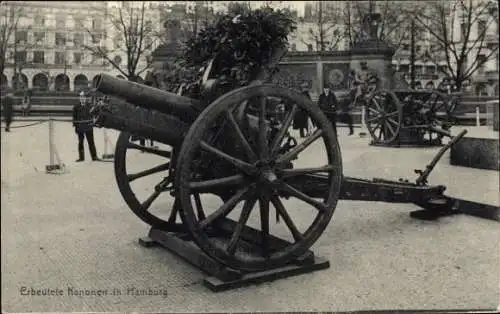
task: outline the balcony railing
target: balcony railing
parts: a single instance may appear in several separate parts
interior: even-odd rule
[[[488,43],[498,43],[499,41],[499,35],[497,34],[487,34],[485,37],[485,42]]]
[[[478,82],[498,81],[499,79],[498,74],[500,73],[497,71],[486,71],[482,72],[476,72],[475,76],[474,74],[473,77],[473,81]]]

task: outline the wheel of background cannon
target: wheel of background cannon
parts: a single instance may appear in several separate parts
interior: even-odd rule
[[[365,113],[365,122],[369,132],[370,133],[375,144],[389,144],[395,140],[398,137],[402,122],[403,111],[400,103],[396,95],[391,91],[383,90],[379,90],[374,92],[372,96],[367,103]]]
[[[176,170],[176,193],[181,205],[181,216],[187,229],[191,232],[194,240],[204,252],[218,261],[233,268],[250,271],[278,267],[303,254],[319,238],[331,219],[338,200],[342,177],[342,165],[339,145],[331,124],[323,113],[309,99],[292,90],[265,84],[245,87],[231,92],[219,98],[204,110],[193,124],[185,138],[178,156],[181,161]],[[286,144],[286,137],[295,116],[301,109],[305,110],[318,127],[314,133],[293,147]],[[281,218],[286,226],[282,232],[294,239],[285,244],[273,245],[269,222],[270,203],[275,208],[277,217]],[[284,121],[275,126],[270,126],[266,116],[270,99],[280,98],[288,104]],[[320,158],[323,153],[324,161],[318,166],[311,166],[295,169],[291,168],[293,163],[298,163],[302,160],[299,154],[306,154],[308,148],[317,149],[317,145],[324,145],[324,149],[313,156]],[[223,205],[214,207],[215,211],[208,213],[202,206],[214,204],[210,202],[193,204],[191,197],[195,193],[224,195]],[[252,222],[257,233],[253,238],[260,243],[259,253],[248,254],[245,242],[241,238]],[[296,214],[281,201],[283,197],[301,200],[305,205],[299,212],[302,220],[292,218]],[[304,182],[312,175],[319,176],[322,172],[322,185],[315,188],[321,196],[304,191],[312,185],[306,183],[301,187],[296,182]],[[241,214],[236,216],[233,227],[229,231],[218,228],[241,202]],[[213,236],[213,230],[224,232],[225,241]],[[260,221],[254,216],[249,219],[257,202]],[[305,218],[311,218],[312,222],[303,223]],[[246,114],[240,114],[243,106]],[[220,167],[215,167],[215,162],[219,162]]]
[[[453,113],[456,108],[456,99],[452,98],[447,95],[434,91],[433,91],[429,98],[424,102],[423,107],[429,110],[427,114],[427,123],[434,127],[447,131],[450,129],[453,124]],[[432,143],[440,142],[444,135],[430,128],[425,131],[424,138]]]
[[[170,208],[166,207],[154,208],[160,213],[153,213],[152,208],[154,203],[162,193],[169,193],[172,189],[174,178],[171,172],[171,164],[170,160],[172,153],[170,150],[166,150],[138,145],[131,134],[127,132],[121,132],[116,143],[114,162],[115,172],[115,176],[119,190],[126,203],[129,207],[141,220],[155,228],[167,231],[177,232],[184,230],[182,223],[176,221],[178,210],[179,209],[172,196]],[[145,153],[138,156],[144,160],[149,155],[155,155],[160,157],[162,162],[158,165],[132,174],[127,173],[127,154],[132,151]],[[131,183],[137,180],[149,177],[156,174],[164,174],[165,176],[145,191],[147,196],[143,201],[140,201],[138,196],[133,190]],[[145,190],[142,186],[141,191]]]
[[[424,107],[428,109],[440,120],[444,122],[451,122],[452,118],[453,118],[453,114],[457,106],[457,101],[456,97],[444,94],[436,91],[432,91],[432,93],[428,99],[424,102]]]

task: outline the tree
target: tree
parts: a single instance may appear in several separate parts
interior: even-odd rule
[[[0,5],[0,72],[3,76],[8,56],[7,54],[9,46],[9,42],[11,38],[16,32],[20,18],[22,15],[22,8],[13,3],[1,2]]]
[[[463,83],[467,80],[481,67],[489,60],[498,55],[498,42],[492,45],[487,43],[487,30],[498,21],[498,6],[495,2],[480,0],[452,0],[444,2],[439,1],[426,2],[427,11],[413,16],[418,24],[430,33],[433,47],[429,55],[429,59],[438,66],[438,61],[444,59],[447,64],[443,67],[438,67],[438,69],[453,80],[457,89],[461,88]]]
[[[136,81],[141,73],[147,70],[151,64],[151,60],[147,58],[149,53],[153,47],[154,41],[158,35],[153,29],[153,25],[146,20],[146,7],[145,2],[142,2],[139,7],[134,6],[132,2],[128,3],[124,2],[121,7],[117,8],[115,12],[111,12],[108,17],[110,24],[106,32],[111,37],[114,44],[114,50],[108,47],[102,46],[99,40],[99,44],[85,45],[83,47],[95,56],[102,58],[108,62],[124,76],[129,80]],[[86,30],[93,38],[100,35],[92,30]],[[145,66],[141,69],[137,69],[141,61],[146,61]],[[120,54],[125,55],[126,61],[122,64]]]
[[[307,38],[302,38],[302,42],[308,45],[312,45],[316,51],[322,52],[332,50],[337,50],[343,38],[339,21],[340,13],[339,9],[334,5],[339,3],[337,1],[332,7],[332,2],[317,1],[316,3],[310,6],[304,19],[308,26],[307,34]]]
[[[208,24],[208,23],[213,22],[216,15],[212,8],[207,5],[206,1],[195,1],[189,4],[183,3],[165,4],[163,7],[162,18],[167,35],[162,37],[163,43],[168,42],[183,42],[193,36],[197,36],[200,29]]]
[[[385,1],[376,1],[376,8],[374,1],[352,1],[346,2],[339,20],[345,25],[345,29],[344,36],[350,48],[360,42],[365,36],[365,18],[368,14],[375,13],[380,14],[377,38],[384,42],[396,50],[400,48],[404,40],[409,38],[410,30],[411,16],[406,10],[402,9],[406,6],[411,6],[413,12],[417,12],[420,6],[414,2],[403,3],[400,1]]]

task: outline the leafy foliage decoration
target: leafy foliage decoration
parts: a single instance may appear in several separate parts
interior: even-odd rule
[[[184,83],[192,88],[199,85],[205,70],[212,59],[217,58],[213,66],[212,75],[220,80],[220,84],[234,88],[246,85],[262,70],[275,71],[278,64],[271,61],[277,51],[286,49],[288,43],[287,36],[296,29],[295,23],[289,10],[278,10],[268,7],[253,10],[240,6],[224,14],[218,15],[213,24],[207,25],[198,32],[196,36],[187,39],[184,43],[181,56],[177,61],[177,65],[171,66],[164,80],[167,86]]]

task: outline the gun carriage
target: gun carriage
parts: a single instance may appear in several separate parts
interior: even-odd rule
[[[423,209],[412,214],[416,218],[433,219],[465,210],[456,199],[444,195],[445,185],[428,185],[427,178],[443,153],[466,134],[465,130],[451,140],[423,171],[416,170],[418,176],[414,183],[407,180],[361,179],[344,176],[340,148],[335,131],[323,112],[306,97],[294,90],[263,83],[272,76],[267,67],[259,67],[247,86],[240,87],[223,83],[220,79],[216,57],[207,66],[195,98],[187,92],[173,93],[102,74],[94,83],[95,91],[124,101],[100,105],[92,109],[96,125],[121,131],[116,144],[115,159],[115,176],[121,195],[134,213],[154,230],[160,230],[194,243],[203,252],[204,260],[244,274],[281,268],[298,261],[315,259],[309,248],[316,242],[332,219],[338,200],[361,200],[416,204]],[[134,173],[128,173],[127,153],[138,150],[164,158],[164,162],[155,167]],[[304,139],[296,140],[290,130],[292,122],[299,109],[306,112],[317,127],[316,132]],[[403,121],[403,111],[393,92],[380,92],[372,100],[375,107],[383,98],[382,107],[394,109],[385,116]],[[152,187],[151,195],[141,201],[132,187],[131,182],[159,173],[163,178]],[[162,216],[150,212],[151,206],[162,192],[172,196],[171,209],[163,208],[168,215]],[[285,241],[272,234],[270,214],[272,207],[277,220],[282,220],[291,241]],[[298,226],[291,213],[294,209],[286,202],[290,197],[300,200],[304,206],[297,213],[311,218],[307,225]],[[315,150],[316,155],[320,152],[322,158],[314,158],[306,165],[297,161],[308,147],[323,144],[323,149]],[[168,145],[169,150],[142,146],[132,141],[132,134]],[[274,53],[271,63],[277,64],[282,54],[279,50]],[[241,209],[239,217],[229,218],[236,207]],[[215,196],[223,202],[220,206],[213,200],[205,195]],[[498,216],[496,211],[490,211],[482,216]],[[277,113],[279,107],[285,108],[280,117]],[[194,263],[200,266],[199,257]],[[368,119],[374,116],[370,111]]]
[[[388,146],[411,145],[441,145],[443,137],[451,137],[450,130],[455,121],[453,114],[459,102],[458,96],[446,94],[435,90],[418,90],[406,89],[386,90],[382,89],[374,91],[366,101],[365,122],[372,139],[372,144]]]

